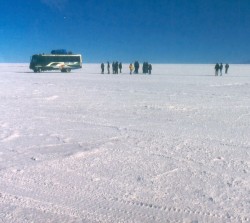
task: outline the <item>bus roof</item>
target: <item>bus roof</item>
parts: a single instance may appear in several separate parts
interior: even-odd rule
[[[53,56],[51,57],[60,56],[81,56],[81,54],[35,54],[32,56]]]

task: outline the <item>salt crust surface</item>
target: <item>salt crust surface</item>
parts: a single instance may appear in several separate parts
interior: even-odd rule
[[[0,64],[0,211],[0,222],[16,223],[33,222],[151,222],[250,222],[250,65],[231,65],[228,73],[218,77],[214,77],[214,65],[153,64],[153,75],[129,75],[128,64],[124,65],[123,73],[118,75],[100,74],[100,64],[84,64],[82,69],[66,73],[55,72],[33,73],[28,68],[28,64]]]

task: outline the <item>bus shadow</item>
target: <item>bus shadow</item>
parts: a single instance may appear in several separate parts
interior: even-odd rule
[[[32,71],[17,71],[13,73],[25,73],[38,74],[51,74],[60,73],[60,74],[64,72],[55,72],[57,71],[53,72],[47,72],[49,71],[43,72],[38,73],[40,72],[38,72],[36,73]]]
[[[31,71],[15,71],[17,72],[13,72],[16,73],[35,73]]]

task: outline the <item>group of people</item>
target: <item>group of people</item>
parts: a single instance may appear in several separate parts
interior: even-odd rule
[[[122,63],[117,61],[112,63],[112,73],[117,75],[119,70],[121,74],[122,72]],[[133,74],[138,74],[139,72],[140,65],[138,61],[135,61],[133,65],[132,62],[129,66],[130,74],[135,73]],[[151,74],[152,69],[152,65],[147,62],[144,62],[142,68],[143,75],[144,74]],[[105,67],[104,63],[101,63],[101,73],[104,74]],[[107,73],[110,74],[110,64],[111,63],[107,62]]]
[[[119,64],[118,61],[115,62],[113,62],[112,65],[112,73],[114,74],[118,74],[118,72],[119,70],[121,74],[122,72],[122,65],[121,61]],[[104,74],[104,72],[105,66],[103,62],[101,65],[101,73]],[[110,73],[110,64],[111,63],[107,62],[107,71],[109,75]]]
[[[139,72],[139,70],[140,66],[138,61],[135,61],[133,66],[133,64],[130,64],[129,66],[130,74],[132,74],[134,70],[134,75],[135,74],[138,74]],[[147,62],[143,62],[142,71],[143,74],[151,74],[152,69],[152,65]]]
[[[114,74],[118,74],[118,72],[122,73],[122,63],[117,61],[112,63],[112,73]],[[138,61],[135,61],[133,65],[132,62],[129,66],[130,74],[135,73],[133,74],[138,74],[139,72],[140,65]],[[142,73],[145,74],[151,74],[152,69],[152,65],[147,62],[143,62],[142,69]],[[222,76],[223,70],[223,64],[221,63],[216,63],[215,68],[215,76]],[[105,67],[104,63],[101,63],[101,73],[104,74]],[[225,64],[225,74],[228,74],[229,64]],[[107,73],[110,74],[110,64],[111,63],[107,62]]]
[[[215,68],[215,76],[218,76],[220,71],[220,76],[222,76],[223,68],[223,64],[222,63],[218,64],[220,63],[216,63]],[[227,74],[228,73],[229,65],[230,64],[226,64],[225,67],[225,74]]]
[[[144,62],[142,67],[143,73],[144,74],[148,74],[146,73],[151,74],[152,69],[152,65],[147,62]]]

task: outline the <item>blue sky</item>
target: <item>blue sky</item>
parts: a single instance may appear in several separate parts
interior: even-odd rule
[[[31,55],[37,53],[47,53],[54,49],[67,49],[83,55],[84,62],[88,63],[112,61],[117,60],[125,62],[132,62],[136,60],[154,63],[213,63],[217,62],[240,63],[250,60],[250,0],[244,0],[24,0],[9,0],[1,3],[0,32],[0,62],[29,62]]]

